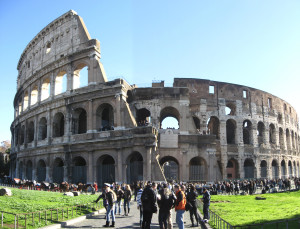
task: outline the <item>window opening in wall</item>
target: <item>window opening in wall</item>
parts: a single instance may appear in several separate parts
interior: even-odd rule
[[[287,105],[285,103],[284,105],[284,109],[286,112],[287,108]]]
[[[219,119],[217,117],[213,116],[209,118],[207,122],[207,133],[202,133],[204,134],[215,135],[217,140],[218,139],[219,139],[220,134],[220,130]]]
[[[265,127],[263,123],[261,122],[259,122],[257,126],[257,133],[258,139],[258,143],[260,146],[263,142],[264,144],[264,138],[263,134],[264,136]]]
[[[197,117],[193,116],[193,120],[196,128],[199,133],[200,131],[200,119]]]
[[[173,117],[167,117],[162,121],[161,128],[164,129],[179,129],[179,123],[177,119]]]
[[[55,114],[53,121],[53,137],[62,137],[64,134],[64,115],[62,113],[59,113]]]
[[[77,70],[74,71],[73,78],[73,89],[75,89],[89,85],[88,84],[88,66],[83,65],[79,65],[77,69]]]
[[[161,111],[160,118],[161,129],[179,129],[180,127],[179,119],[180,117],[179,112],[173,107],[166,107]]]
[[[291,114],[291,107],[289,107],[289,111]]]
[[[46,46],[46,53],[48,54],[51,50],[51,43],[49,41]]]
[[[30,61],[27,62],[27,67],[30,68]]]
[[[214,94],[215,92],[215,86],[211,85],[209,85],[209,94]]]
[[[33,141],[34,139],[34,125],[33,121],[31,121],[28,126],[28,130],[27,137],[29,143]]]
[[[137,109],[136,117],[137,125],[140,126],[148,126],[150,122],[150,111],[145,108],[143,108],[138,110]]]
[[[50,79],[48,78],[49,79],[45,79],[43,82],[41,92],[41,99],[42,101],[48,98],[49,98],[50,94]]]
[[[77,108],[74,112],[73,119],[73,134],[81,134],[86,133],[87,129],[87,114],[85,110],[81,108]]]
[[[61,72],[56,76],[55,81],[55,95],[57,95],[65,92],[67,88],[67,75],[65,71]]]
[[[244,144],[251,144],[252,140],[251,142],[251,130],[252,124],[249,120],[245,120],[243,123],[243,140]]]
[[[269,129],[269,141],[271,144],[275,144],[276,142],[275,130],[275,126],[272,124],[270,124]]]
[[[272,108],[272,99],[270,98],[268,98],[268,108],[272,109],[270,108]]]
[[[40,119],[39,124],[38,140],[42,140],[46,139],[47,135],[47,121],[45,117],[44,117]]]
[[[19,101],[18,108],[18,115],[20,115],[22,111],[22,101]]]
[[[286,129],[286,141],[287,149],[290,150],[291,148],[291,142],[289,129]]]
[[[28,92],[26,92],[24,97],[23,110],[26,110],[28,107],[28,101],[29,97],[28,96]]]
[[[226,132],[227,140],[227,144],[235,144],[235,138],[236,128],[236,124],[234,120],[227,120],[226,125]]]
[[[245,90],[243,90],[243,98],[245,98],[246,100],[247,96],[247,91]]]
[[[38,97],[38,89],[36,85],[35,88],[34,86],[31,92],[31,104],[29,105],[33,105],[37,103]]]

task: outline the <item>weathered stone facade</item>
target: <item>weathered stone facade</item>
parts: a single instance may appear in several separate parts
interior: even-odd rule
[[[91,39],[81,18],[73,11],[69,11],[45,27],[28,45],[21,56],[18,65],[17,93],[14,100],[15,118],[11,126],[12,137],[11,166],[11,177],[59,182],[64,181],[90,183],[96,181],[100,183],[107,181],[163,180],[159,162],[169,179],[214,181],[221,179],[299,176],[299,141],[298,116],[292,106],[283,100],[266,92],[245,86],[199,79],[174,79],[173,87],[164,87],[164,82],[153,83],[150,88],[141,88],[128,84],[124,79],[118,79],[108,82],[100,58],[100,43],[96,39]],[[168,117],[174,117],[179,123],[179,129],[162,129],[161,123]],[[87,72],[87,85],[80,84],[84,68]]]

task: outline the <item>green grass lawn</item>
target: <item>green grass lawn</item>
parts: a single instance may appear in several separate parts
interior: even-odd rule
[[[67,220],[67,216],[69,215],[69,219],[85,214],[92,211],[92,207],[98,209],[102,207],[102,204],[97,206],[93,205],[89,205],[89,208],[81,207],[74,208],[72,213],[72,206],[88,204],[97,199],[98,195],[82,195],[74,197],[64,196],[63,197],[63,193],[41,191],[25,190],[11,188],[13,195],[12,197],[0,196],[0,211],[8,212],[13,213],[25,213],[36,212],[34,215],[34,224],[32,218],[32,214],[26,216],[27,224],[27,228],[35,228],[43,226],[47,224],[56,223],[54,222]],[[4,228],[10,228],[10,225],[14,224],[15,216],[8,214],[4,213]],[[25,225],[25,215],[21,215],[18,219],[19,219],[19,226]],[[45,218],[45,211],[50,209],[54,209],[51,215],[51,211],[47,211]],[[52,214],[52,220],[50,219]],[[102,199],[100,202],[102,203]]]
[[[211,204],[210,209],[220,216],[222,218],[234,226],[240,226],[256,224],[279,220],[284,219],[290,219],[300,217],[300,191],[296,192],[292,192],[258,195],[267,198],[264,200],[256,200],[255,198],[257,195],[248,196],[222,195],[211,195]]]

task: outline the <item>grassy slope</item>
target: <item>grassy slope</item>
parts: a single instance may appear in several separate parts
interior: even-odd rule
[[[265,194],[261,196],[268,198],[265,200],[256,200],[255,197],[257,196],[227,196],[223,195],[211,196],[211,201],[230,201],[228,202],[211,203],[210,209],[212,210],[222,218],[233,225],[246,225],[259,223],[276,220],[293,218],[296,217],[300,217],[300,191],[297,192],[272,194]]]

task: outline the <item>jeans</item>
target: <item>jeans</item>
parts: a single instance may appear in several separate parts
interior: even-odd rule
[[[179,229],[184,229],[184,214],[185,210],[177,210],[176,213],[176,222],[178,226]]]
[[[107,206],[106,217],[106,221],[109,222],[109,217],[111,214],[112,222],[116,222],[115,221],[114,206],[107,205],[109,206]]]
[[[116,201],[115,205],[115,209],[114,213],[117,214],[117,209],[119,209],[119,214],[121,214],[121,200],[117,201]]]
[[[130,210],[130,201],[129,200],[125,200],[124,198],[124,211],[126,214],[126,206],[127,204],[128,212],[129,214]]]
[[[204,204],[203,206],[203,210],[204,218],[205,219],[209,220],[210,219],[209,212],[209,205],[208,204]]]
[[[145,229],[150,229],[151,222],[153,214],[150,210],[150,212],[148,211],[143,211],[143,217],[142,228]]]

